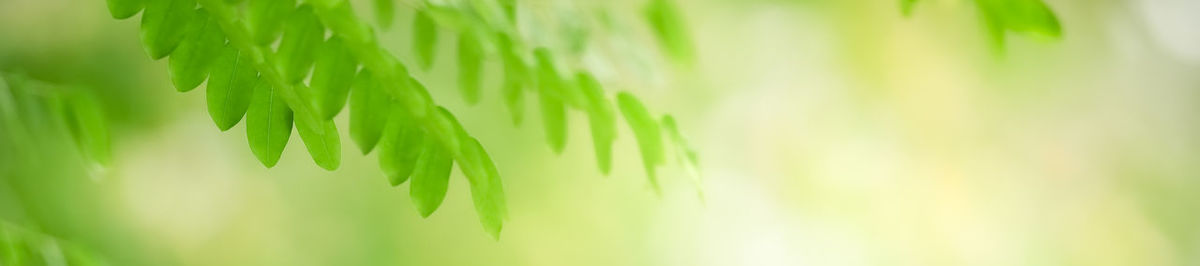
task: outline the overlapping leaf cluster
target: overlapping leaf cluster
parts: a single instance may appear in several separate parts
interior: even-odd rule
[[[1041,0],[974,0],[989,35],[992,44],[998,51],[1002,51],[1006,33],[1011,32],[1041,38],[1055,40],[1060,39],[1063,32],[1059,21],[1051,9]],[[918,0],[901,0],[901,11],[906,15],[910,15],[915,5]]]
[[[456,163],[467,178],[481,222],[489,233],[497,237],[507,210],[499,172],[479,141],[469,135],[448,110],[436,105],[423,84],[411,76],[408,69],[380,44],[373,29],[356,16],[346,0],[325,0],[107,0],[114,18],[123,19],[141,13],[141,39],[150,58],[169,60],[171,79],[179,91],[190,91],[205,82],[209,114],[220,130],[228,130],[245,118],[248,141],[255,156],[268,168],[276,164],[294,127],[314,161],[324,169],[335,170],[340,163],[340,141],[332,118],[349,104],[350,136],[364,154],[378,149],[380,165],[393,187],[412,179],[410,194],[421,215],[429,216],[443,201],[451,169]],[[599,82],[584,70],[574,74],[564,71],[547,48],[527,45],[515,28],[517,4],[513,1],[471,0],[448,3],[420,2],[413,20],[414,51],[420,69],[432,68],[439,34],[447,29],[458,34],[459,89],[467,103],[477,103],[482,96],[483,61],[489,56],[499,57],[504,68],[503,95],[516,123],[521,122],[525,94],[534,93],[539,99],[548,141],[554,151],[561,151],[566,145],[566,111],[574,108],[588,113],[600,169],[607,174],[611,166],[611,146],[616,136],[615,113]],[[617,104],[636,133],[651,183],[656,185],[654,167],[665,162],[660,124],[631,93],[617,94]],[[395,7],[391,1],[377,0],[375,9],[380,28],[390,27]],[[686,146],[679,137],[675,143]]]

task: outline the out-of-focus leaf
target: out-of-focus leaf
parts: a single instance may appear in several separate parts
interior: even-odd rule
[[[141,11],[144,6],[144,0],[107,0],[107,6],[113,18],[118,19],[125,19],[131,17]]]
[[[900,4],[902,13],[905,16],[910,16],[918,0],[900,0]]]
[[[661,121],[662,129],[672,142],[676,152],[675,156],[679,162],[686,170],[697,190],[698,194],[703,200],[703,194],[702,190],[699,160],[697,153],[690,145],[678,129],[674,117],[670,115],[664,115]]]
[[[505,75],[502,89],[506,106],[509,108],[512,120],[515,125],[520,125],[524,116],[525,102],[524,104],[525,87],[529,82],[529,68],[527,64],[517,52],[508,34],[500,33],[496,38],[498,50],[504,67]]]
[[[389,29],[394,19],[394,5],[393,0],[375,0],[373,1],[375,8],[375,15],[381,28],[385,29]]]
[[[220,130],[225,131],[237,124],[241,119],[249,106],[254,93],[254,88],[257,82],[257,73],[253,67],[250,59],[239,51],[231,46],[226,45],[214,64],[212,73],[206,90],[208,108],[210,115]]]
[[[381,141],[379,149],[379,161],[381,169],[388,178],[389,182],[392,186],[397,186],[405,182],[415,169],[425,141],[424,132],[402,111],[403,107],[393,107],[393,114],[385,130],[385,135]]]
[[[267,44],[271,43],[277,39],[284,22],[286,22],[293,11],[297,9],[295,0],[253,0],[248,3],[249,6],[247,15],[251,32],[255,41],[261,44]]]
[[[302,119],[295,120],[297,130],[309,153],[316,164],[322,168],[330,171],[335,170],[340,166],[340,140],[335,123],[331,120],[320,120],[321,125],[312,126],[304,124],[310,120]],[[313,131],[309,128],[317,128],[321,131]]]
[[[426,70],[431,69],[435,60],[436,50],[435,50],[438,40],[438,31],[436,22],[423,10],[418,10],[414,18],[413,27],[413,45],[414,53],[417,58],[418,63],[421,69]]]
[[[466,162],[460,161],[459,166],[470,184],[470,188],[476,211],[481,223],[489,234],[498,239],[503,224],[503,220],[507,218],[507,206],[500,175],[495,165],[478,140],[464,136],[462,154]]]
[[[449,177],[453,164],[450,154],[443,149],[440,145],[434,142],[427,142],[423,147],[421,155],[417,162],[417,167],[412,175],[412,181],[410,189],[410,197],[422,217],[427,217],[435,211],[440,205],[444,199],[447,189],[447,185]]]
[[[65,107],[65,121],[72,136],[79,148],[86,157],[102,165],[108,165],[111,161],[111,144],[106,120],[98,102],[92,94],[80,93],[67,97]]]
[[[672,0],[650,0],[644,10],[645,16],[661,45],[668,53],[673,60],[683,63],[691,63],[693,60],[694,53],[690,37],[684,23],[684,19],[680,13],[678,8]]]
[[[574,84],[565,81],[563,75],[559,70],[552,53],[547,49],[543,47],[539,47],[534,50],[534,55],[537,65],[537,85],[539,90],[550,94],[569,106],[583,108],[585,104],[582,93],[574,87]]]
[[[289,140],[292,130],[293,116],[292,111],[268,82],[261,82],[254,90],[255,95],[247,111],[246,123],[248,143],[256,158],[265,166],[269,168],[274,166],[278,161],[282,152]]]
[[[379,140],[384,128],[388,122],[391,111],[391,97],[383,89],[370,72],[364,71],[355,78],[350,98],[350,129],[351,137],[364,154],[370,153]]]
[[[600,84],[594,77],[584,71],[577,74],[578,86],[582,91],[587,101],[586,110],[588,114],[596,157],[599,169],[602,173],[607,175],[611,169],[611,161],[612,145],[616,137],[615,115],[611,104],[605,96]]]
[[[213,61],[220,56],[225,38],[217,22],[211,18],[206,9],[199,9],[187,29],[187,36],[171,54],[169,58],[169,73],[173,83],[178,91],[183,92],[189,91],[200,85],[208,76]]]
[[[328,40],[318,52],[310,84],[318,110],[324,119],[331,119],[339,113],[345,106],[351,85],[354,81],[357,62],[347,49],[340,37],[334,36]]]
[[[151,58],[156,60],[164,57],[171,53],[185,37],[185,30],[195,12],[195,3],[191,0],[156,0],[147,2],[144,14],[142,15],[140,36],[146,51]]]
[[[550,93],[548,88],[543,87],[539,91],[541,112],[542,111],[543,124],[548,144],[556,154],[560,154],[565,148],[567,140],[567,127],[566,108],[560,99]]]
[[[654,118],[637,98],[628,92],[621,92],[617,94],[617,104],[627,123],[633,131],[641,151],[644,165],[648,178],[652,187],[656,192],[660,191],[655,172],[655,167],[664,162],[664,155],[663,148],[659,126]]]
[[[481,89],[480,84],[482,76],[483,58],[483,53],[480,42],[472,32],[464,32],[459,36],[458,49],[458,64],[459,68],[458,77],[458,84],[465,102],[472,105],[477,104],[480,98]]]
[[[303,5],[292,13],[284,27],[284,33],[278,49],[278,68],[287,82],[298,83],[306,77],[313,63],[318,48],[322,45],[324,37],[324,28],[313,12],[311,6]]]

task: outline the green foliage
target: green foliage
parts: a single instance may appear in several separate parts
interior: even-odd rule
[[[500,174],[484,147],[462,127],[450,111],[435,104],[424,84],[410,76],[407,68],[380,44],[371,27],[356,16],[349,2],[341,0],[271,0],[246,1],[204,0],[149,0],[143,19],[142,38],[152,59],[170,56],[172,81],[179,91],[189,91],[207,78],[208,109],[219,129],[228,130],[246,116],[247,139],[253,153],[267,168],[275,165],[287,143],[294,124],[312,159],[320,167],[332,171],[340,165],[340,138],[333,118],[349,104],[351,138],[365,155],[378,149],[380,168],[395,187],[413,178],[410,193],[422,217],[433,214],[444,198],[451,166],[456,163],[467,179],[475,207],[485,231],[497,238],[508,213]],[[616,137],[616,114],[598,79],[582,70],[572,78],[547,47],[531,49],[515,28],[517,2],[466,1],[441,3],[421,1],[413,19],[413,55],[421,69],[432,69],[440,29],[457,32],[458,84],[465,102],[475,104],[482,98],[484,63],[489,56],[499,56],[505,75],[500,89],[515,124],[521,124],[525,92],[537,93],[549,146],[559,154],[566,146],[568,113],[572,109],[588,113],[599,170],[607,175],[611,170],[612,145]],[[617,100],[638,137],[651,182],[657,188],[652,166],[662,164],[662,145],[655,120],[633,96],[623,92]],[[657,33],[668,38],[673,51],[687,44],[678,12],[670,3],[655,0],[647,9]],[[380,28],[387,28],[393,19],[392,2],[374,1]]]
[[[28,146],[31,139],[51,138],[47,141],[69,141],[53,139],[60,136],[69,138],[83,159],[102,168],[111,163],[111,139],[104,113],[96,96],[85,90],[73,87],[63,87],[40,82],[19,74],[0,73],[0,146],[13,146],[11,150],[25,150],[40,149],[41,147]],[[0,154],[0,168],[6,167],[2,164],[18,163],[10,159],[20,160],[24,158],[9,157],[17,154]],[[43,134],[49,131],[56,134]]]
[[[105,260],[96,255],[91,250],[51,236],[19,226],[0,221],[0,265],[47,265],[92,266],[109,265]]]
[[[691,63],[694,59],[694,49],[688,33],[684,24],[684,20],[673,0],[649,0],[643,11],[646,19],[650,25],[652,30],[660,43],[670,57],[678,62],[685,63]]]
[[[974,0],[984,26],[991,41],[992,46],[998,54],[1003,52],[1006,33],[1011,32],[1046,40],[1057,40],[1061,39],[1063,32],[1059,21],[1051,9],[1041,0]],[[918,0],[900,0],[902,14],[907,16],[911,14],[915,5]]]
[[[131,17],[141,11],[143,7],[143,0],[106,0],[110,13],[114,19],[123,19]]]

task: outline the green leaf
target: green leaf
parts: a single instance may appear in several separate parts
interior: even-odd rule
[[[502,87],[505,102],[510,111],[514,125],[520,125],[523,119],[525,106],[524,101],[524,90],[529,78],[529,68],[527,64],[517,52],[513,46],[511,38],[508,34],[501,33],[497,35],[497,44],[504,67],[505,75]]]
[[[308,5],[301,5],[301,7],[291,14],[286,25],[284,25],[284,33],[278,49],[278,68],[286,81],[290,83],[299,83],[306,77],[313,63],[317,48],[322,45],[325,32],[321,23],[312,11],[312,7]]]
[[[640,101],[634,96],[627,92],[621,92],[617,94],[617,104],[627,123],[633,131],[642,154],[644,166],[649,180],[652,187],[656,192],[660,191],[655,172],[655,167],[665,161],[662,145],[661,135],[659,127],[655,120]]]
[[[670,58],[678,62],[687,64],[693,61],[694,53],[690,38],[682,16],[674,2],[670,0],[650,0],[644,10],[644,14],[654,33],[662,47],[667,51]]]
[[[125,19],[133,16],[142,10],[144,5],[143,0],[107,0],[107,5],[111,15],[115,19]]]
[[[423,217],[427,217],[433,213],[440,205],[443,201],[447,190],[447,185],[449,177],[453,164],[452,158],[441,146],[434,142],[427,142],[424,146],[416,168],[412,175],[412,183],[410,189],[410,196],[419,213]]]
[[[481,223],[488,233],[497,239],[502,228],[503,221],[507,216],[507,205],[500,175],[494,163],[478,140],[463,135],[464,143],[462,152],[464,158],[459,161],[460,169],[468,179],[475,208]]]
[[[537,64],[537,84],[540,90],[548,93],[552,96],[557,98],[569,106],[584,108],[585,104],[585,100],[581,92],[574,87],[574,84],[567,82],[559,70],[552,53],[547,49],[543,47],[539,47],[534,50],[534,54]]]
[[[669,136],[674,145],[676,153],[676,157],[680,163],[688,171],[686,171],[691,178],[693,183],[696,187],[701,199],[703,199],[703,194],[701,190],[700,178],[699,159],[696,151],[691,147],[687,141],[679,131],[674,118],[669,115],[664,115],[661,121],[662,131]]]
[[[142,15],[140,36],[144,47],[149,56],[155,60],[163,58],[172,52],[184,38],[186,31],[180,29],[186,29],[195,12],[195,3],[191,0],[150,0],[146,5],[146,12]]]
[[[178,91],[183,92],[189,91],[198,86],[208,77],[211,65],[215,58],[220,57],[225,38],[217,22],[211,18],[205,9],[199,9],[187,28],[187,36],[171,54],[169,58],[169,73],[173,83]]]
[[[1040,0],[977,0],[984,4],[985,8],[1000,9],[998,13],[1002,14],[1002,20],[1006,28],[1015,32],[1031,35],[1041,38],[1052,39],[1059,39],[1062,35],[1061,25],[1053,12]]]
[[[63,106],[67,109],[63,114],[67,123],[70,134],[75,141],[78,147],[86,157],[101,165],[108,165],[111,161],[111,144],[106,120],[98,102],[92,94],[81,93],[67,97],[67,104]]]
[[[254,69],[250,59],[232,46],[226,45],[214,64],[212,73],[206,90],[208,108],[210,115],[220,130],[225,131],[237,124],[242,118],[250,104],[257,81],[257,73]]]
[[[389,182],[392,186],[397,186],[405,182],[415,169],[425,141],[424,132],[414,124],[412,120],[402,113],[402,107],[395,107],[380,145],[379,161],[381,169],[388,178]]]
[[[611,104],[605,96],[600,84],[593,76],[585,72],[581,72],[577,74],[577,80],[582,91],[587,101],[587,108],[597,163],[599,168],[602,173],[607,175],[611,169],[611,161],[612,145],[616,137],[615,115]]]
[[[318,110],[324,119],[331,119],[339,113],[345,105],[349,94],[351,85],[354,81],[355,73],[358,63],[350,53],[340,37],[334,36],[324,43],[317,56],[310,85],[313,90],[314,98]]]
[[[552,95],[548,88],[543,87],[539,92],[540,100],[540,105],[543,116],[543,124],[548,144],[556,154],[560,154],[565,148],[567,137],[567,130],[566,109],[563,103],[557,97]]]
[[[438,106],[436,112],[432,118],[432,124],[430,135],[437,136],[441,142],[448,150],[455,151],[460,150],[462,146],[461,137],[467,135],[465,131],[461,125],[448,109]]]
[[[289,140],[292,131],[293,115],[292,111],[280,96],[276,93],[275,89],[266,82],[260,82],[256,88],[252,102],[248,109],[246,118],[247,138],[252,152],[263,165],[269,168],[274,166],[278,161],[282,152]]]
[[[331,120],[319,120],[320,125],[307,125],[309,120],[303,119],[295,120],[297,130],[309,153],[316,164],[322,168],[330,171],[335,170],[340,166],[340,140],[335,123]],[[321,131],[314,131],[310,128],[316,128]]]
[[[350,98],[350,133],[352,138],[364,154],[368,154],[376,145],[391,114],[391,97],[384,91],[379,82],[374,78],[370,72],[363,71],[355,79]]]
[[[424,10],[417,10],[413,24],[413,48],[420,68],[424,70],[430,70],[435,60],[436,51],[435,50],[438,39],[438,31],[436,23]]]
[[[387,29],[391,26],[394,19],[394,5],[393,0],[374,0],[375,10],[375,14],[379,24],[382,29]]]
[[[471,32],[464,32],[459,36],[458,49],[458,63],[459,67],[458,78],[459,87],[465,102],[471,105],[478,104],[481,92],[480,85],[482,76],[483,52],[480,46],[480,40]]]
[[[295,0],[253,0],[249,2],[248,15],[249,29],[255,41],[259,44],[269,44],[275,41],[278,37],[283,24],[289,17],[296,8],[296,4]]]

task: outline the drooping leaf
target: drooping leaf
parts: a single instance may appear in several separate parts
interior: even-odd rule
[[[255,157],[265,166],[269,168],[275,166],[289,140],[292,131],[293,115],[292,111],[268,82],[260,82],[254,90],[254,96],[252,102],[247,111],[246,123],[248,143]]]
[[[690,145],[680,132],[677,127],[675,119],[670,115],[664,115],[661,122],[663,133],[666,134],[674,145],[676,154],[675,156],[681,165],[685,168],[693,183],[696,187],[701,199],[703,199],[703,193],[701,189],[699,158],[696,151]]]
[[[318,14],[323,24],[331,30],[336,35],[340,36],[348,43],[369,43],[375,41],[372,28],[358,19],[349,1],[316,1]]]
[[[373,2],[375,6],[375,15],[381,28],[385,29],[389,29],[394,19],[394,5],[393,0],[374,0]]]
[[[220,56],[213,65],[213,70],[206,91],[209,114],[220,130],[225,131],[237,124],[242,118],[250,104],[257,81],[257,73],[253,67],[250,59],[232,46],[225,45]]]
[[[324,43],[323,47],[318,52],[310,84],[318,110],[324,119],[331,119],[339,113],[345,106],[351,85],[354,81],[355,73],[358,63],[346,48],[340,37],[334,36]]]
[[[111,142],[106,120],[98,102],[92,94],[80,93],[67,97],[64,107],[68,109],[63,112],[70,133],[79,148],[86,157],[101,165],[108,165],[111,161]]]
[[[599,169],[602,173],[607,175],[611,169],[611,161],[612,145],[616,137],[615,115],[610,101],[606,98],[599,82],[592,76],[585,72],[580,72],[577,76],[578,87],[581,89],[587,101],[587,106],[586,110],[588,114],[596,157]]]
[[[163,58],[172,52],[184,38],[186,31],[182,30],[186,28],[195,12],[195,2],[191,0],[155,0],[146,2],[145,13],[142,15],[140,37],[148,55],[155,60]]]
[[[118,19],[125,19],[131,17],[141,11],[144,6],[144,0],[107,0],[107,6],[113,18]]]
[[[575,86],[574,82],[568,82],[569,77],[565,77],[558,67],[552,53],[547,49],[543,47],[539,47],[534,50],[534,55],[537,65],[537,83],[539,90],[544,91],[555,97],[568,106],[581,108],[585,108],[585,101],[582,93]]]
[[[273,42],[277,39],[284,24],[288,19],[296,8],[296,4],[295,0],[253,0],[248,3],[248,12],[247,16],[249,23],[251,33],[255,41],[260,44],[268,44]]]
[[[412,175],[412,181],[410,189],[410,197],[422,217],[427,217],[435,211],[441,204],[445,196],[449,177],[453,164],[450,154],[441,146],[434,142],[427,142],[422,149],[422,152],[417,162],[417,167]]]
[[[448,109],[438,106],[431,120],[433,125],[430,129],[429,135],[435,136],[447,150],[456,151],[460,150],[462,146],[462,137],[467,135],[465,131],[461,125]]]
[[[637,142],[641,151],[644,165],[648,178],[652,187],[656,192],[660,191],[655,172],[655,167],[665,161],[664,157],[663,148],[659,126],[654,118],[639,100],[634,96],[627,92],[621,92],[617,94],[617,104],[627,123],[633,131]]]
[[[377,143],[389,118],[388,117],[391,112],[391,97],[384,91],[379,82],[370,72],[363,71],[355,79],[350,97],[350,129],[351,137],[365,155],[369,153]]]
[[[312,126],[304,124],[310,120],[302,119],[295,120],[297,130],[309,153],[315,163],[322,168],[330,171],[335,170],[340,166],[340,140],[335,123],[331,120],[319,120],[320,125]],[[309,129],[317,127],[321,131],[314,131]]]
[[[525,103],[524,102],[525,87],[529,82],[529,68],[526,63],[514,49],[511,38],[506,34],[502,33],[497,36],[497,45],[504,68],[505,74],[502,91],[503,91],[505,103],[509,109],[514,125],[520,125],[524,116]]]
[[[567,130],[566,109],[563,103],[546,88],[539,89],[539,96],[540,105],[543,116],[543,124],[548,144],[556,154],[560,154],[565,148],[567,137]]]
[[[292,83],[298,83],[306,77],[314,61],[317,50],[321,45],[324,38],[324,28],[313,12],[310,5],[302,5],[296,11],[292,12],[284,28],[283,36],[278,48],[279,70],[286,81]]]
[[[502,228],[503,220],[507,218],[507,205],[500,175],[494,163],[478,140],[463,135],[464,143],[462,152],[464,160],[459,162],[460,169],[468,179],[475,208],[481,223],[489,234],[497,239]]]
[[[392,186],[397,186],[405,182],[410,176],[417,165],[417,161],[420,156],[425,140],[424,133],[407,115],[403,114],[402,107],[393,107],[394,111],[384,133],[385,135],[381,141],[379,149],[379,161],[381,169],[388,178],[389,182]]]
[[[694,53],[690,37],[684,24],[684,19],[673,0],[650,0],[644,10],[645,16],[660,44],[666,51],[670,58],[678,62],[687,64],[692,62]]]
[[[458,64],[459,68],[458,77],[458,84],[465,102],[472,105],[477,104],[480,98],[480,84],[482,76],[483,58],[483,52],[478,39],[473,32],[464,32],[459,36],[458,49]]]
[[[435,60],[436,50],[435,50],[438,40],[438,31],[436,22],[423,10],[418,10],[415,15],[413,25],[413,49],[419,65],[422,70],[430,70]]]
[[[189,91],[200,85],[208,76],[213,61],[220,56],[225,38],[217,22],[211,18],[206,9],[199,9],[187,28],[187,36],[171,54],[169,58],[169,73],[173,83],[178,91],[183,92]]]

